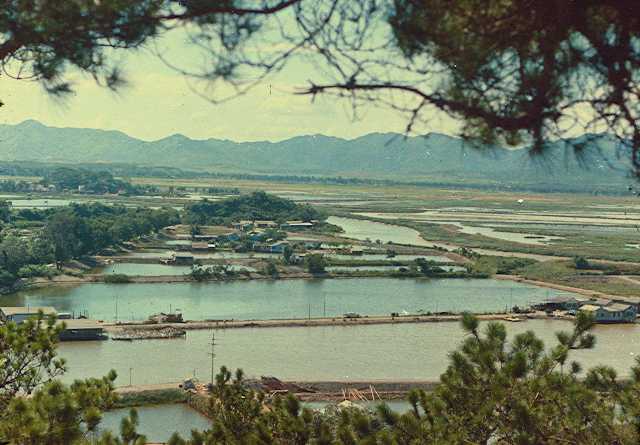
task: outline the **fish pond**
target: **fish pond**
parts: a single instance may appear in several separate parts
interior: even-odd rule
[[[145,436],[150,443],[167,443],[175,431],[184,438],[190,438],[192,430],[205,430],[211,427],[210,420],[185,404],[164,404],[139,407],[135,408],[138,414],[139,425],[137,429],[137,433]],[[99,426],[98,433],[109,431],[117,437],[120,433],[120,426],[122,419],[128,416],[130,408],[123,408],[110,411],[104,413],[102,421]]]
[[[242,368],[248,376],[272,375],[282,379],[299,380],[366,380],[370,379],[405,380],[437,380],[448,364],[449,353],[459,346],[467,335],[456,321],[435,323],[274,328],[250,328],[189,331],[184,339],[124,342],[110,341],[68,342],[59,345],[59,354],[67,360],[68,370],[62,380],[104,375],[112,368],[118,373],[117,385],[128,385],[130,374],[133,384],[149,384],[175,382],[194,376],[206,381],[209,377],[211,366],[211,334],[215,332],[216,356],[215,367]],[[570,359],[579,361],[585,369],[602,364],[613,367],[622,376],[628,376],[637,356],[640,337],[640,325],[598,325],[593,331],[597,341],[593,350],[571,351]],[[506,323],[508,337],[531,330],[550,347],[556,344],[555,332],[572,328],[570,322],[555,320],[531,320],[518,323]]]
[[[187,320],[220,319],[277,319],[336,316],[349,312],[356,312],[362,315],[388,315],[393,312],[417,312],[470,311],[478,313],[502,311],[516,305],[524,307],[558,294],[558,291],[515,282],[490,279],[364,278],[346,278],[342,279],[326,279],[260,280],[195,283],[137,283],[123,284],[89,283],[77,286],[52,286],[32,289],[11,295],[0,297],[0,306],[52,306],[59,311],[85,314],[90,318],[102,320],[142,320],[154,313],[180,310]]]

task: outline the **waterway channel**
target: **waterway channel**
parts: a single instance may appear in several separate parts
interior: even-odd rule
[[[426,247],[433,247],[437,244],[424,240],[416,230],[406,227],[391,224],[387,224],[366,220],[333,216],[330,216],[327,220],[328,223],[341,227],[344,231],[341,235],[347,238],[375,241],[380,240],[383,244],[388,242]]]

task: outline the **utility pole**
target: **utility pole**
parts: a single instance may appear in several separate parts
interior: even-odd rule
[[[513,307],[513,286],[510,290],[510,311],[509,311],[510,313]]]
[[[209,354],[211,357],[211,386],[213,387],[215,376],[215,367],[214,363],[215,359],[215,345],[216,347],[215,338],[215,332],[212,332],[212,337],[210,345],[211,347],[211,351]]]
[[[132,385],[132,375],[133,369],[131,366],[129,369],[129,378],[130,376],[129,383],[130,388]]]
[[[118,322],[118,296],[116,293],[115,298],[115,319],[116,325]]]
[[[326,318],[326,292],[323,292],[323,317]]]

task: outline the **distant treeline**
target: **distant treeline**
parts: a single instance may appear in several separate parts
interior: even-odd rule
[[[94,172],[105,171],[117,177],[143,177],[177,179],[223,179],[337,185],[363,185],[375,187],[396,186],[408,186],[438,188],[456,188],[492,191],[549,192],[584,193],[615,195],[629,195],[628,186],[638,182],[630,178],[628,182],[621,178],[600,184],[587,184],[576,182],[565,176],[558,177],[556,182],[548,180],[537,182],[505,182],[501,181],[491,182],[476,182],[460,177],[446,178],[444,172],[440,177],[420,180],[409,180],[347,177],[336,176],[293,175],[271,174],[214,172],[186,170],[173,167],[160,167],[123,164],[86,164],[76,164],[72,167]],[[0,176],[45,176],[55,169],[67,165],[17,161],[15,162],[0,162]]]
[[[291,220],[309,221],[314,220],[327,219],[325,215],[310,205],[298,204],[292,201],[262,192],[254,192],[254,193],[231,198],[220,201],[212,201],[204,200],[186,205],[184,212],[184,221],[190,224],[227,224],[234,221],[243,220],[270,220],[280,222]]]

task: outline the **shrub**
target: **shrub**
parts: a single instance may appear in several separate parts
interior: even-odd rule
[[[326,272],[326,260],[323,255],[319,254],[313,254],[306,257],[306,264],[308,272],[315,274],[322,274]]]
[[[118,284],[123,283],[127,283],[131,282],[131,280],[129,276],[125,274],[113,274],[109,275],[104,276],[104,282],[107,283]]]
[[[20,268],[17,273],[17,276],[21,278],[44,277],[50,278],[55,274],[50,268],[45,265],[27,265]]]
[[[581,256],[578,256],[574,258],[574,265],[576,269],[586,269],[590,268],[590,264],[587,259]]]

